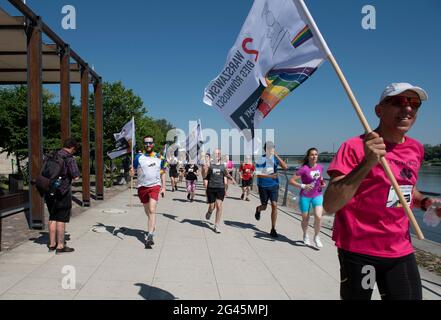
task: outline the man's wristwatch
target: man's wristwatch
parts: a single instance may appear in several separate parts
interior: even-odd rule
[[[426,211],[427,211],[428,208],[426,207],[426,203],[429,199],[429,197],[426,197],[422,199],[420,203],[420,206],[421,210]]]

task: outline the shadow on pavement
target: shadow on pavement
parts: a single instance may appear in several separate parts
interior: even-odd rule
[[[246,223],[235,221],[231,221],[225,220],[224,223],[225,225],[234,227],[238,228],[247,229],[251,229],[258,232],[263,232],[259,229],[254,225],[250,223]]]
[[[186,199],[173,198],[172,200],[175,201],[183,202],[184,203],[188,203],[186,202],[190,203],[190,201]],[[206,203],[206,201],[195,199],[193,199],[193,202],[204,203]]]
[[[124,235],[125,236],[129,236],[137,238],[139,242],[141,242],[144,246],[145,242],[145,236],[146,232],[144,230],[134,229],[126,227],[123,227],[117,228],[114,226],[106,225],[102,223],[98,223],[92,227],[101,227],[105,228],[106,231],[112,235],[119,238],[120,239],[124,239],[117,235],[120,233]]]
[[[313,246],[307,246],[300,240],[292,240],[283,235],[279,234],[277,238],[275,238],[271,237],[269,233],[265,232],[260,231],[260,230],[255,232],[255,238],[268,241],[272,241],[274,242],[276,241],[285,242],[291,245],[299,247],[307,247],[316,251],[319,251],[319,249]]]
[[[134,285],[139,287],[139,293],[138,293],[143,299],[148,300],[174,300],[179,299],[169,292],[165,290],[155,287],[141,283],[137,283]]]
[[[39,237],[35,237],[29,238],[29,241],[34,241],[32,242],[38,244],[43,245],[47,245],[49,241],[49,233],[47,232],[40,232],[40,233]],[[65,242],[70,241],[70,234],[65,234]]]
[[[200,227],[206,228],[212,230],[212,229],[209,222],[207,222],[200,220],[189,219],[185,219],[181,221],[177,220],[177,216],[163,213],[162,215],[165,217],[178,222],[181,223],[187,223]]]

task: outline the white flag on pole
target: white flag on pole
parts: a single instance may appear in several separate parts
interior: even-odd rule
[[[200,121],[197,121],[196,126],[195,125],[189,134],[186,139],[186,146],[189,162],[190,163],[197,164],[199,157],[200,147],[202,146],[203,140],[202,134],[201,125]]]
[[[113,159],[122,155],[129,153],[131,153],[133,148],[134,148],[136,143],[134,138],[135,134],[135,128],[134,117],[132,120],[125,124],[121,131],[121,132],[113,134],[116,141],[116,148],[113,150],[107,153],[110,158]]]
[[[225,66],[221,72],[205,89],[203,102],[216,108],[230,124],[242,131],[247,129],[252,130],[257,126],[282,99],[312,75],[324,60],[326,56],[310,29],[307,20],[299,9],[299,3],[295,0],[255,0],[253,5],[234,45],[229,52]]]

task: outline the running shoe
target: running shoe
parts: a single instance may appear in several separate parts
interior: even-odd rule
[[[310,246],[311,244],[310,239],[308,234],[305,234],[303,238],[303,242],[306,246]]]
[[[314,239],[315,244],[317,248],[322,248],[323,246],[323,245],[319,236],[315,236]]]
[[[153,235],[148,235],[148,236],[145,242],[145,248],[147,249],[151,249],[152,247],[152,245],[154,245]]]
[[[66,246],[62,247],[64,248],[58,249],[58,247],[55,251],[56,254],[64,253],[68,253],[76,251],[74,249]]]
[[[256,207],[255,216],[256,220],[258,220],[259,222],[260,218],[260,211],[258,211],[258,207]]]
[[[278,234],[274,228],[272,228],[270,234],[271,237],[276,238],[278,237]]]
[[[205,218],[206,216],[206,220],[210,220],[212,213],[213,212],[207,211]]]
[[[244,200],[249,201],[250,201],[250,199],[248,197]]]
[[[217,225],[215,225],[214,228],[214,232],[218,234],[222,233],[221,232],[221,231]]]

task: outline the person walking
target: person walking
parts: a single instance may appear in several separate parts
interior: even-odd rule
[[[224,164],[227,170],[229,176],[232,177],[233,175],[234,168],[234,164],[232,160],[231,160],[229,155],[226,154],[224,157],[225,158],[225,162]],[[228,179],[225,188],[225,196],[227,196],[229,184],[231,179]]]
[[[250,190],[252,187],[254,172],[256,170],[254,165],[252,162],[251,156],[246,156],[245,161],[246,162],[242,163],[239,169],[240,175],[242,182],[242,191],[241,200],[245,199],[246,201],[250,201],[249,198]]]
[[[58,182],[59,185],[55,192],[46,193],[44,198],[49,212],[49,221],[48,225],[49,231],[49,241],[48,245],[49,251],[55,251],[56,254],[73,252],[75,248],[71,248],[65,245],[65,235],[66,223],[69,223],[71,215],[72,201],[72,180],[76,181],[79,180],[80,174],[74,155],[79,148],[78,144],[74,138],[68,138],[63,143],[63,148],[56,152],[56,156],[63,159],[64,166]]]
[[[302,214],[302,219],[303,241],[306,246],[312,245],[307,231],[309,223],[309,212],[311,205],[314,211],[314,243],[317,248],[322,248],[323,246],[320,237],[321,221],[323,210],[323,189],[326,185],[323,178],[323,167],[317,163],[318,159],[318,150],[315,148],[309,148],[304,158],[302,165],[291,178],[289,182],[292,185],[301,189],[299,201],[299,207]],[[297,182],[301,179],[301,183]]]
[[[165,164],[165,158],[154,151],[154,140],[152,136],[147,135],[143,139],[145,150],[144,154],[137,154],[134,160],[134,165],[130,172],[131,176],[134,176],[135,172],[134,170],[137,170],[138,182],[138,196],[144,207],[145,212],[148,218],[148,227],[145,239],[145,249],[151,249],[154,244],[154,234],[156,226],[156,210],[160,192],[164,198],[166,190],[166,184],[164,172]]]
[[[177,157],[172,154],[169,157],[169,159],[167,161],[169,165],[169,175],[171,183],[171,191],[173,192],[176,190],[178,190],[177,184],[178,172],[178,161]]]
[[[185,167],[186,184],[187,192],[187,199],[191,202],[195,201],[194,200],[198,170],[198,166],[195,164],[187,164]]]
[[[261,211],[265,211],[269,200],[271,203],[271,226],[270,236],[274,238],[278,238],[278,234],[276,230],[277,212],[277,206],[279,186],[279,182],[277,170],[279,166],[284,170],[288,168],[286,164],[275,151],[275,147],[273,142],[267,142],[264,146],[265,155],[257,162],[256,167],[257,182],[258,186],[261,205],[256,207],[255,214],[256,220],[260,220],[261,215]]]

